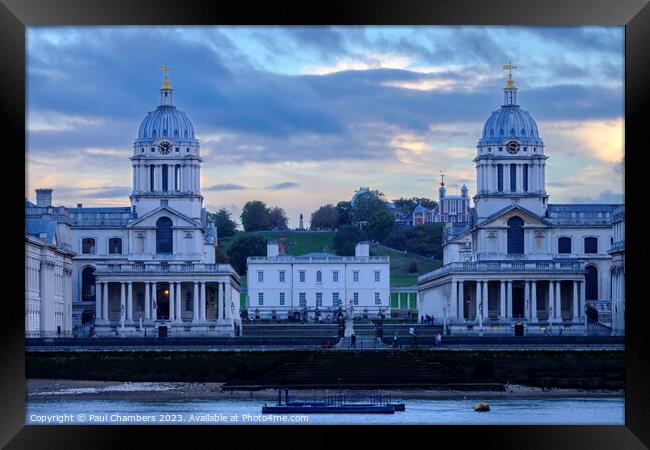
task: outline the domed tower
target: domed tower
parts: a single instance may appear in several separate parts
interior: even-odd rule
[[[477,215],[480,220],[512,204],[516,204],[540,216],[544,215],[548,198],[545,187],[545,165],[547,157],[544,153],[544,144],[539,135],[537,124],[528,111],[521,108],[517,102],[517,89],[512,78],[512,71],[515,67],[508,63],[502,67],[509,72],[504,92],[504,104],[490,115],[486,122],[477,145],[477,157],[473,160],[476,164],[477,190],[474,200]]]
[[[201,163],[199,142],[196,138],[194,127],[185,113],[177,109],[173,104],[173,90],[168,77],[168,66],[163,66],[164,77],[160,93],[160,103],[156,110],[150,111],[140,124],[138,136],[134,141],[132,161],[133,173],[133,190],[130,197],[132,205],[139,217],[162,205],[167,205],[191,218],[200,220],[203,197],[200,192],[200,169]]]

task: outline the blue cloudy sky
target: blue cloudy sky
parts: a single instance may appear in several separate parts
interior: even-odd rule
[[[162,64],[169,63],[176,107],[186,112],[195,125],[204,158],[201,181],[207,208],[227,207],[238,217],[242,204],[254,198],[285,208],[294,227],[301,212],[307,217],[320,205],[350,198],[361,185],[381,190],[390,198],[420,196],[436,198],[440,172],[444,172],[452,193],[464,183],[474,192],[474,148],[487,116],[501,105],[506,74],[500,66],[510,60],[518,67],[513,76],[519,88],[519,103],[536,118],[548,154],[547,183],[551,203],[623,201],[624,31],[622,27],[226,27],[31,27],[27,33],[27,197],[33,200],[35,187],[53,187],[57,205],[127,206],[132,178],[129,158],[140,121],[157,106]]]

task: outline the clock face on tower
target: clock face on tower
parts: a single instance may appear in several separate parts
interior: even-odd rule
[[[164,154],[169,154],[172,148],[172,144],[168,141],[163,141],[158,144],[159,153]]]
[[[507,142],[506,147],[508,152],[512,154],[514,154],[518,153],[520,146],[518,142],[514,140],[510,140],[512,141]]]

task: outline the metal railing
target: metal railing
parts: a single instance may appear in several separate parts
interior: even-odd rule
[[[322,257],[315,257],[287,256],[277,257],[256,256],[247,258],[248,263],[325,263],[361,263],[365,262],[382,263],[389,263],[391,258],[387,256],[349,257],[342,256]]]
[[[132,263],[116,264],[97,264],[96,271],[97,274],[106,273],[132,273],[136,272],[143,273],[171,272],[175,273],[218,272],[234,272],[231,266],[227,264],[190,263],[181,262],[169,262],[166,264]]]
[[[452,272],[539,272],[584,272],[584,263],[577,261],[567,261],[565,262],[551,261],[492,261],[490,262],[458,262],[450,263],[436,270],[418,277],[418,282],[423,282],[446,274]]]

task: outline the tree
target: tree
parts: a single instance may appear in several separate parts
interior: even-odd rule
[[[344,256],[353,256],[355,253],[355,248],[356,244],[364,239],[364,234],[355,226],[348,224],[340,227],[333,238],[333,246],[337,255]]]
[[[273,229],[285,230],[288,229],[288,219],[285,211],[281,208],[276,206],[271,209],[269,216],[270,228]]]
[[[338,202],[335,208],[337,212],[338,216],[338,225],[339,227],[346,224],[350,224],[350,212],[352,207],[351,202],[347,201]]]
[[[387,210],[379,210],[373,214],[368,222],[367,234],[370,239],[381,242],[385,240],[393,231],[395,228],[395,218],[394,214]]]
[[[384,244],[399,250],[405,250],[423,256],[440,260],[442,257],[442,223],[427,223],[421,226],[399,229],[395,230],[384,242]]]
[[[435,201],[425,197],[417,198],[419,197],[413,197],[413,201],[420,204],[424,207],[432,210],[433,209],[437,206],[438,202]]]
[[[369,221],[373,214],[379,211],[387,210],[386,201],[384,195],[380,192],[375,190],[371,191],[362,192],[356,195],[354,204],[350,211],[350,222],[353,223],[364,221]]]
[[[226,264],[230,262],[230,260],[228,256],[221,245],[220,245],[215,248],[215,262],[217,263],[221,263]]]
[[[417,205],[420,204],[424,207],[429,209],[433,209],[437,206],[437,202],[425,197],[413,197],[409,199],[404,198],[400,198],[392,201],[398,211],[407,214],[411,214]]]
[[[264,202],[255,200],[253,201],[248,201],[243,208],[240,216],[243,227],[245,231],[255,231],[268,230],[270,227],[270,219],[271,211]]]
[[[336,208],[330,204],[322,206],[311,215],[310,226],[311,229],[328,228],[337,228],[339,224],[339,215]]]
[[[266,255],[266,251],[267,239],[261,236],[246,236],[236,239],[227,253],[230,259],[230,262],[234,269],[241,275],[246,275],[247,265],[246,261],[249,256],[262,256]]]
[[[231,213],[224,208],[220,208],[216,213],[207,213],[208,219],[214,222],[217,229],[217,236],[220,238],[226,238],[234,236],[236,231],[237,223],[231,219]]]

